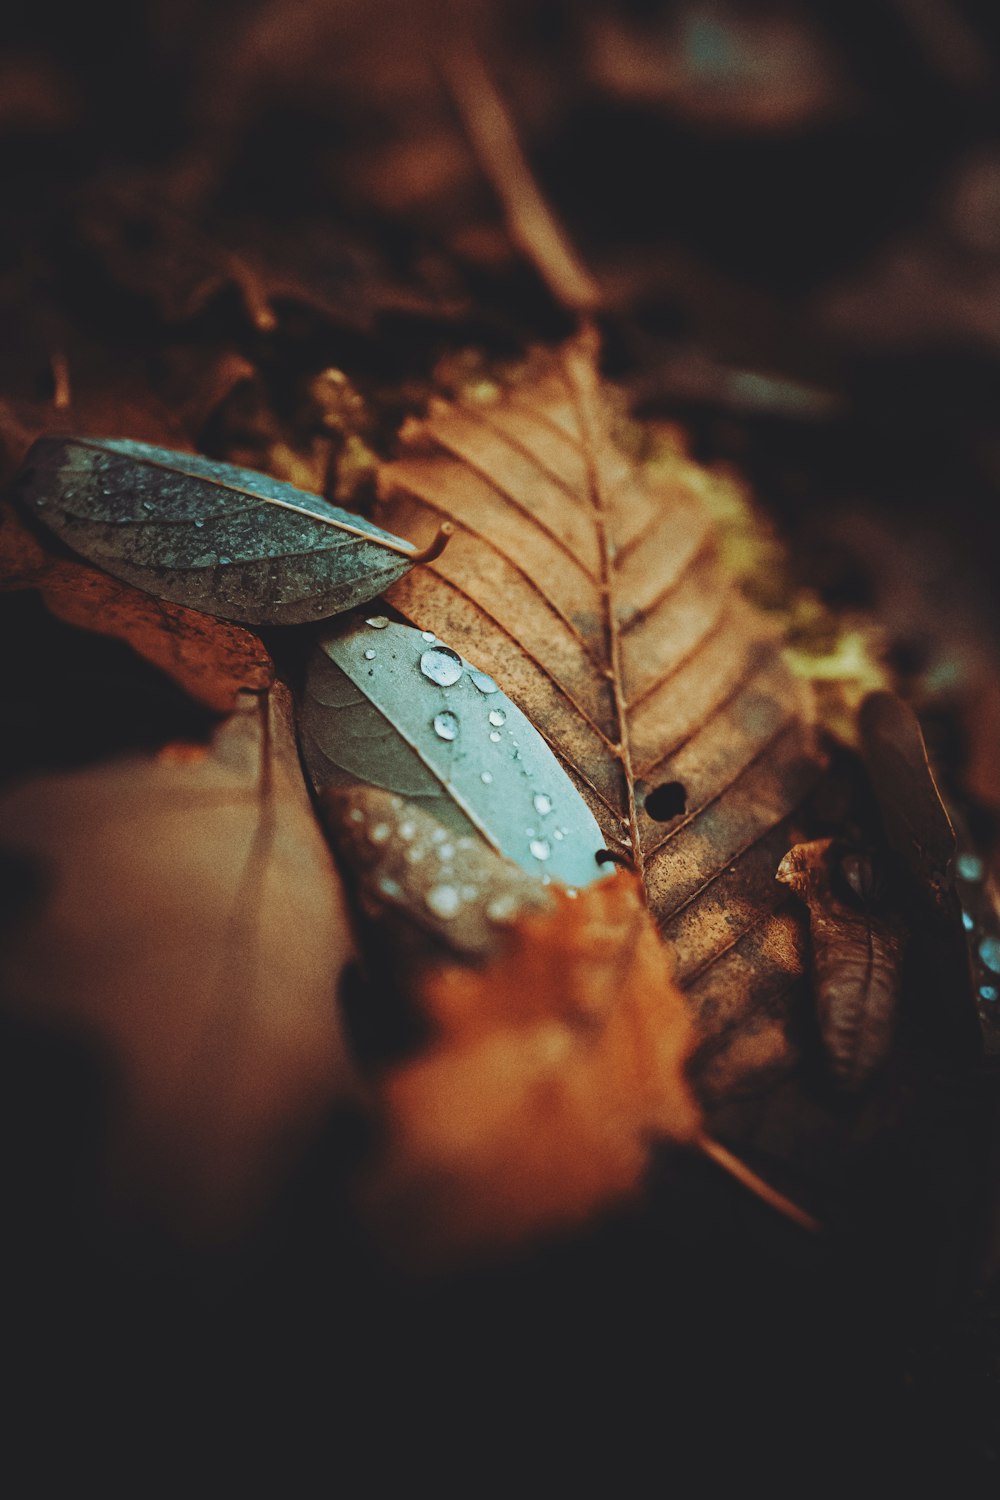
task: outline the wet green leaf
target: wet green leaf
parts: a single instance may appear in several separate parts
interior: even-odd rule
[[[422,555],[413,545],[318,497],[259,473],[194,455],[125,440],[45,437],[34,444],[19,475],[18,492],[24,506],[75,551],[109,573],[162,598],[219,616],[257,624],[292,624],[324,618],[368,601],[405,574]]]
[[[313,656],[299,714],[304,757],[318,791],[338,786],[371,785],[413,800],[458,836],[477,834],[525,870],[575,888],[590,883],[606,869],[596,860],[605,843],[595,820],[551,750],[528,720],[488,677],[428,633],[372,615],[373,624],[357,618],[338,623],[321,637]]]

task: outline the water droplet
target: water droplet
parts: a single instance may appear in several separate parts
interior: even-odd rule
[[[490,741],[494,743],[498,743],[501,738],[499,732],[495,731],[491,731],[489,737]]]
[[[958,857],[956,864],[956,870],[960,879],[969,882],[980,882],[983,877],[983,861],[973,854],[963,854]]]
[[[438,848],[438,855],[441,862],[448,863],[454,858],[454,846],[450,843],[443,843]]]
[[[520,742],[516,739],[512,738],[511,743],[514,747],[518,747]],[[507,731],[512,734],[512,731]]]
[[[369,661],[374,660],[376,656],[376,652],[372,649],[366,649],[364,653],[364,658]]]
[[[461,896],[464,901],[471,901],[477,898],[478,893],[478,889],[475,885],[469,884],[461,886]]]
[[[1000,938],[991,936],[983,939],[979,945],[979,957],[988,968],[995,972],[1000,973]]]
[[[529,850],[533,857],[541,861],[547,860],[551,854],[551,846],[546,839],[533,839],[529,845]]]
[[[562,841],[564,837],[563,829],[555,829],[552,831],[552,835],[555,840]]]
[[[379,615],[371,617],[366,620],[366,624],[375,629],[383,629],[387,628],[389,621],[387,617]]]
[[[437,640],[435,633],[430,631],[423,631],[421,633],[423,641],[431,642]]]
[[[578,892],[577,888],[567,887],[565,891],[566,896],[572,899],[578,898]]]
[[[446,710],[437,714],[433,721],[433,728],[440,739],[447,741],[454,741],[457,737],[459,729],[459,720],[456,714]]]
[[[418,845],[413,845],[406,850],[405,857],[406,861],[410,864],[416,864],[422,861],[424,857],[424,848]]]
[[[486,696],[499,691],[497,683],[487,674],[473,667],[469,673],[471,679],[476,688]]]
[[[372,826],[369,835],[371,842],[376,843],[384,843],[389,839],[391,832],[391,828],[389,824],[384,822],[379,822]]]
[[[219,566],[227,566],[232,564],[233,559],[229,556],[220,555],[218,560]]]
[[[446,920],[452,918],[458,911],[462,903],[460,893],[453,885],[440,885],[432,888],[425,897],[426,905],[437,916]]]
[[[506,721],[506,716],[505,712],[499,709],[495,709],[490,711],[488,716],[490,724],[497,727],[502,726]]]
[[[385,897],[392,900],[401,900],[404,894],[403,889],[398,882],[390,877],[384,877],[378,881],[378,890]]]
[[[552,812],[553,808],[553,803],[548,795],[539,792],[534,795],[533,800],[533,804],[535,811],[541,815],[546,815]]]
[[[517,897],[509,892],[493,898],[486,907],[486,915],[488,920],[498,925],[504,925],[514,921],[519,909],[519,902]]]
[[[467,850],[474,847],[475,841],[471,836],[463,835],[458,839],[457,843],[458,849]]]
[[[154,510],[155,506],[154,502],[148,501],[142,501],[142,507],[145,511],[150,512]]]
[[[398,834],[401,839],[408,842],[415,836],[416,830],[416,826],[414,822],[410,820],[406,820],[399,825]]]
[[[349,816],[349,820],[354,823],[361,823],[364,819],[364,814],[362,809],[356,807],[351,809]]]
[[[965,930],[970,931],[974,928],[974,919],[970,913],[963,911],[962,914],[962,920]]]
[[[512,758],[518,761],[522,758],[520,750],[514,750]]]
[[[420,670],[427,678],[441,686],[451,686],[459,680],[463,671],[461,659],[453,650],[444,646],[438,646],[423,653],[420,659]]]
[[[435,827],[431,834],[432,843],[439,844],[445,841],[448,836],[444,828],[440,827]]]
[[[992,985],[984,985],[980,987],[979,994],[984,1001],[991,1002],[995,1002],[998,997],[998,991],[996,987]]]
[[[488,771],[482,771],[480,779],[486,785],[490,785],[493,781],[493,775]]]
[[[529,839],[537,836],[537,831],[534,827],[529,827],[524,830],[526,834]]]
[[[194,522],[195,529],[201,529],[204,527],[205,523],[204,519],[200,518],[196,518]]]

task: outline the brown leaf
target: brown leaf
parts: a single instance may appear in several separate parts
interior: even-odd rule
[[[252,1211],[275,1183],[288,1154],[351,1081],[337,1018],[337,984],[353,948],[341,888],[302,784],[285,690],[274,689],[271,700],[245,700],[206,750],[182,745],[150,757],[132,755],[81,771],[28,779],[2,799],[3,844],[37,867],[44,899],[20,922],[0,961],[0,985],[8,1007],[22,1016],[88,1035],[111,1064],[109,1164],[129,1186],[178,1223],[225,1228]]]
[[[36,589],[51,613],[68,624],[120,639],[166,674],[194,699],[220,714],[232,711],[241,690],[262,691],[274,681],[271,661],[262,643],[248,631],[225,621],[156,598],[71,558],[64,558],[48,553],[11,507],[0,507],[0,590]]]
[[[809,912],[811,959],[821,1031],[835,1077],[847,1089],[858,1089],[888,1057],[892,1043],[900,986],[905,929],[900,921],[874,911],[870,863],[838,840],[822,839],[795,846],[783,859],[775,878],[790,888],[806,903]]]
[[[406,425],[403,457],[382,469],[380,521],[404,532],[446,516],[456,531],[442,558],[394,586],[389,598],[415,624],[436,634],[492,675],[548,739],[588,801],[612,850],[635,860],[659,929],[678,948],[678,974],[707,1040],[698,1080],[705,1094],[717,1096],[795,1064],[787,1027],[802,970],[803,923],[772,876],[796,832],[797,816],[823,768],[815,743],[811,693],[787,670],[774,631],[745,602],[721,569],[713,527],[698,492],[704,473],[679,457],[672,472],[653,478],[629,461],[612,439],[613,408],[596,379],[594,341],[586,335],[551,354],[542,354],[510,389],[433,406],[426,420]]]
[[[906,865],[918,885],[924,885],[940,899],[948,884],[955,851],[955,833],[936,784],[917,716],[909,706],[891,692],[870,693],[861,706],[859,724],[863,753],[878,799],[888,842]]]
[[[397,1249],[436,1256],[515,1242],[533,1233],[575,1224],[635,1191],[644,1173],[651,1136],[698,1145],[701,1116],[682,1071],[693,1041],[686,1009],[672,976],[670,958],[645,910],[636,878],[622,874],[585,889],[575,900],[553,887],[555,910],[524,915],[512,930],[505,951],[484,967],[434,967],[417,981],[417,999],[435,1027],[436,1041],[417,1058],[387,1074],[379,1092],[389,1134],[369,1186],[369,1204]]]

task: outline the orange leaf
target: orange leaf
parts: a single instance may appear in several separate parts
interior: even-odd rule
[[[659,938],[634,877],[623,874],[591,886],[574,899],[552,887],[556,910],[525,917],[512,932],[505,953],[484,967],[445,966],[426,971],[416,983],[419,1001],[437,1032],[437,1041],[417,1058],[387,1074],[381,1089],[389,1139],[368,1191],[370,1202],[395,1243],[414,1244],[431,1256],[517,1241],[532,1233],[581,1222],[603,1205],[627,1198],[641,1182],[652,1137],[698,1144],[701,1116],[682,1071],[693,1040],[683,999],[673,977],[670,953]]]
[[[68,624],[122,640],[177,683],[189,695],[215,712],[228,713],[234,708],[240,690],[262,691],[273,682],[273,668],[265,648],[252,633],[236,625],[156,598],[76,560],[50,555],[10,508],[0,511],[0,590],[36,589],[51,613]]]

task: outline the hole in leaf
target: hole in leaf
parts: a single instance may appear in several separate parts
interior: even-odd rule
[[[672,781],[660,785],[647,794],[644,804],[645,811],[654,821],[667,822],[686,811],[686,794],[684,786],[680,782]]]

